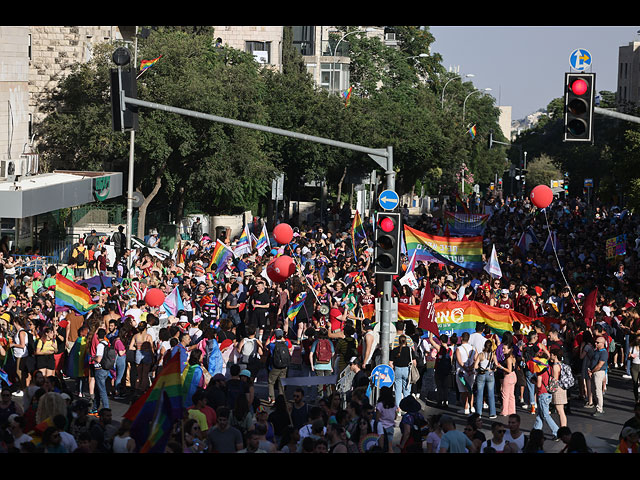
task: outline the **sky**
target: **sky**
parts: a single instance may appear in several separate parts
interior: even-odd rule
[[[442,64],[446,69],[459,67],[460,75],[475,74],[471,81],[476,89],[492,88],[489,93],[496,99],[496,106],[512,106],[512,120],[519,120],[540,109],[545,109],[551,100],[563,96],[564,73],[571,71],[570,54],[577,49],[586,49],[592,56],[591,68],[584,71],[596,73],[596,91],[617,91],[618,48],[640,40],[639,26],[428,26],[436,41],[431,45],[431,53],[439,53],[443,56]]]

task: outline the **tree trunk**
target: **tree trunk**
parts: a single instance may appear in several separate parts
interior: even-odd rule
[[[346,176],[347,172],[347,167],[345,167],[343,173],[343,174],[338,184],[337,197],[338,210],[342,208],[342,199],[341,201],[342,188],[343,182]]]
[[[147,208],[150,203],[155,197],[158,193],[161,187],[162,183],[162,176],[160,173],[156,178],[155,185],[154,187],[148,196],[146,196],[142,204],[139,208],[138,223],[137,233],[139,238],[144,238],[145,227],[146,215]],[[137,190],[140,191],[139,187]]]

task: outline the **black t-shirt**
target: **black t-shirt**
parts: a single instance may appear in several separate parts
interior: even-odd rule
[[[370,382],[370,380],[366,373],[362,370],[359,370],[354,376],[352,382],[352,388],[356,388],[364,386],[368,386]]]
[[[395,367],[408,367],[411,361],[411,357],[409,347],[405,346],[403,347],[397,347],[393,349],[390,353],[390,359],[393,363]]]
[[[252,303],[255,303],[255,305],[270,305],[270,295],[265,291],[261,293],[255,292],[252,296]],[[266,316],[270,310],[262,308],[257,308],[253,307],[253,314],[257,316]]]

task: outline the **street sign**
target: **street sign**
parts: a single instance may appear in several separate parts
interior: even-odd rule
[[[584,186],[585,188],[589,187],[593,187],[593,179],[585,179],[584,182]]]
[[[385,190],[380,194],[379,199],[379,203],[381,207],[385,210],[394,210],[398,206],[399,202],[399,196],[395,191],[391,190]]]
[[[582,71],[591,66],[592,60],[591,53],[584,49],[576,49],[571,53],[570,60],[570,64],[572,68],[578,71]]]
[[[385,386],[389,387],[393,386],[395,378],[394,375],[394,370],[388,365],[384,364],[380,364],[373,369],[371,376],[371,380],[374,386],[380,388]]]

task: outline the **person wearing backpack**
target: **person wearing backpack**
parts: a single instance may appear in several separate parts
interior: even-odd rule
[[[328,337],[328,332],[325,328],[321,328],[318,332],[317,337],[310,349],[311,355],[311,370],[318,376],[330,376],[333,372],[333,368],[332,361],[335,354],[335,350],[333,344]],[[324,384],[318,384],[318,396],[322,396],[324,389]]]
[[[86,269],[87,265],[88,255],[88,251],[85,245],[83,243],[81,238],[78,244],[77,244],[72,253],[72,257],[75,262],[75,276],[80,278],[84,278],[84,273]]]
[[[94,367],[95,383],[98,394],[94,398],[94,406],[93,410],[98,410],[100,407],[100,402],[104,408],[109,408],[109,401],[106,388],[106,381],[109,374],[109,370],[115,367],[115,356],[109,355],[110,346],[106,336],[106,330],[103,328],[99,328],[96,333],[99,341],[96,349],[96,353],[94,357]],[[115,354],[115,349],[111,349]]]
[[[447,333],[439,335],[439,345],[430,334],[429,339],[434,348],[438,350],[435,362],[435,379],[437,395],[437,404],[438,408],[445,408],[448,406],[449,390],[451,383],[451,376],[453,369],[453,360],[452,362],[453,350],[448,344],[449,340]]]
[[[284,395],[284,388],[280,380],[287,377],[288,368],[290,363],[293,350],[293,345],[288,339],[284,338],[284,334],[283,330],[279,328],[275,330],[275,339],[268,346],[270,355],[268,365],[269,372],[268,377],[268,401],[269,405],[275,404],[275,385],[278,384],[278,390],[279,394]]]
[[[561,383],[561,379],[563,360],[563,354],[561,348],[553,348],[550,352],[551,377],[557,382],[557,387],[556,391],[552,393],[552,404],[554,405],[559,417],[560,427],[564,427],[567,426],[567,417],[565,411],[565,407],[568,403],[567,391]]]
[[[260,359],[264,351],[262,343],[256,336],[256,326],[251,324],[246,326],[246,331],[247,337],[244,338],[238,343],[237,348],[241,355],[239,363],[242,369],[246,369],[250,371],[253,378],[255,378],[262,366]]]

